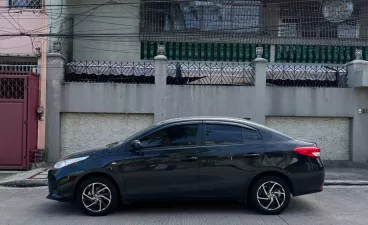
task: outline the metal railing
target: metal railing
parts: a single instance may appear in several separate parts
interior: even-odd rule
[[[248,63],[234,62],[170,62],[167,67],[167,84],[172,85],[211,85],[234,86],[254,86],[255,74],[254,68]]]
[[[245,62],[217,62],[195,61],[190,62],[182,61],[173,62],[169,61],[163,72],[167,77],[165,82],[169,85],[201,85],[224,86],[254,86],[257,72],[253,65]],[[110,62],[77,61],[66,64],[64,82],[110,83],[150,84],[155,84],[155,62],[151,61],[133,62]],[[266,82],[267,86],[293,87],[324,87],[347,88],[347,73],[346,66],[334,64],[307,64],[285,63],[268,63],[266,70]]]
[[[268,64],[267,69],[267,76],[266,81],[268,86],[296,87],[326,87],[347,88],[347,71],[344,65],[325,64],[327,65],[315,64]]]
[[[0,71],[10,71],[29,72],[38,72],[38,65],[37,61],[20,61],[4,60],[0,58]]]
[[[145,84],[154,84],[154,72],[155,68],[153,62],[110,62],[88,61],[74,61],[66,64],[65,69],[65,73],[64,82],[77,82],[100,83],[122,83]]]

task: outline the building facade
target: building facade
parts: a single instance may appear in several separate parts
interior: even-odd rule
[[[0,0],[0,7],[1,14],[0,19],[0,87],[0,113],[1,117],[0,136],[0,141],[1,145],[0,150],[0,168],[9,169],[25,169],[29,168],[32,162],[42,161],[42,154],[45,149],[45,122],[44,118],[46,106],[46,53],[47,39],[43,36],[47,31],[47,17],[44,13],[44,6],[43,1]],[[28,34],[37,34],[35,37]]]
[[[324,159],[339,162],[366,162],[368,158],[367,144],[368,124],[368,96],[366,76],[368,54],[367,29],[368,3],[361,1],[337,0],[315,1],[294,1],[288,4],[280,0],[178,1],[121,0],[112,2],[97,0],[50,1],[49,22],[54,37],[50,38],[48,64],[48,97],[47,143],[50,161],[55,161],[60,157],[73,152],[121,140],[133,133],[158,121],[180,116],[227,116],[245,118],[270,126],[295,137],[316,142],[321,146]],[[165,57],[154,58],[158,53],[158,49],[163,50]]]

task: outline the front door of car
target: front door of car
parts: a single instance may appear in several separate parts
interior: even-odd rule
[[[137,150],[127,148],[124,159],[124,179],[126,187],[126,193],[128,198],[167,198],[176,197],[183,198],[197,196],[199,191],[199,167],[198,152],[200,145],[200,137],[202,126],[200,121],[182,123],[159,128],[139,138],[141,149]]]
[[[210,122],[204,122],[203,126],[202,147],[199,155],[200,163],[200,192],[201,196],[210,198],[217,197],[221,198],[226,197],[243,197],[245,192],[245,185],[250,177],[255,173],[260,166],[262,157],[265,151],[264,145],[257,131],[248,127],[235,124]]]

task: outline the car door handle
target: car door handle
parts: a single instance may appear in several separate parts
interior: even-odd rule
[[[183,161],[190,162],[197,161],[198,159],[198,157],[194,157],[191,156],[187,157],[181,160]]]
[[[257,153],[248,153],[241,155],[246,158],[255,158],[261,156]]]

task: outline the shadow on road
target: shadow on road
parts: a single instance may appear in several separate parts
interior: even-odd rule
[[[163,202],[136,202],[122,205],[115,211],[114,215],[121,214],[130,215],[145,213],[159,215],[168,213],[173,214],[187,213],[194,214],[229,214],[227,213],[236,214],[241,213],[251,215],[257,215],[257,212],[253,211],[250,206],[239,202],[219,201],[196,201],[172,202],[167,201]],[[41,209],[46,209],[48,214],[51,214],[57,216],[77,216],[84,215],[83,213],[76,204],[53,202],[48,202],[49,206]],[[296,198],[291,200],[291,204],[285,213],[297,213],[308,214],[313,213],[313,206],[304,200]]]

